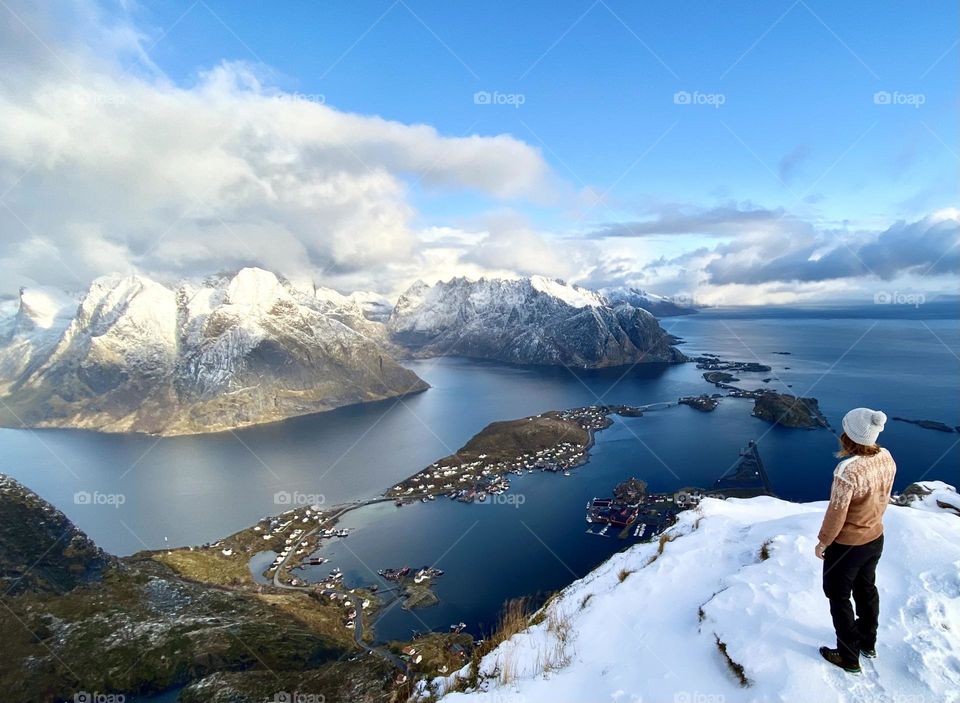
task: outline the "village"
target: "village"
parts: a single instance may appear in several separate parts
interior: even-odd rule
[[[542,471],[570,475],[570,470],[586,462],[594,433],[612,425],[611,414],[640,416],[641,410],[628,406],[606,406],[594,405],[562,411],[554,411],[518,420],[492,423],[455,454],[441,459],[388,490],[385,495],[394,498],[398,506],[416,500],[427,502],[441,496],[468,503],[485,501],[489,496],[506,492],[510,488],[509,476]]]
[[[750,497],[758,495],[773,495],[756,441],[750,440],[732,467],[717,479],[710,490],[692,487],[681,489],[673,493],[648,493],[646,482],[632,477],[615,486],[613,498],[592,498],[586,505],[587,534],[600,536],[617,536],[621,539],[635,538],[641,540],[652,539],[674,524],[680,511],[696,507],[705,497],[724,499],[728,497]]]
[[[673,494],[647,493],[645,481],[631,478],[615,486],[613,498],[594,498],[586,504],[586,520],[590,525],[586,533],[599,536],[611,536],[615,534],[621,539],[633,538],[648,541],[661,533],[676,521],[676,515],[679,511],[696,505],[703,496],[701,492],[695,490]]]

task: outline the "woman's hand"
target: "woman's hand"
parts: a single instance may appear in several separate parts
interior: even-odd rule
[[[816,557],[822,560],[824,559],[824,552],[828,545],[823,545],[822,543],[818,543],[815,548],[815,553]]]

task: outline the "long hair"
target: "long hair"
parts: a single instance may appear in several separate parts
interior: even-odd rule
[[[881,448],[878,444],[866,445],[860,444],[851,439],[846,433],[842,433],[838,438],[840,447],[835,455],[838,459],[853,456],[873,456],[880,452]]]

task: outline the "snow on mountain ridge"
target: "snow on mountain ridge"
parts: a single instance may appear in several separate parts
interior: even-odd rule
[[[552,599],[530,627],[500,645],[480,661],[478,683],[465,693],[456,692],[455,676],[433,680],[433,688],[449,703],[513,698],[529,702],[726,700],[730,701],[836,701],[843,703],[889,700],[960,701],[960,585],[960,520],[943,509],[935,513],[891,505],[886,516],[886,544],[876,577],[882,600],[877,660],[864,660],[864,674],[856,678],[822,661],[816,648],[835,642],[828,604],[821,590],[821,562],[812,555],[826,502],[799,504],[765,497],[745,500],[704,500],[698,509],[683,512],[663,543],[641,544],[616,555]],[[747,684],[743,686],[731,666],[741,667]],[[469,665],[458,674],[469,679]]]
[[[248,308],[252,312],[261,313],[270,309],[277,300],[289,297],[287,289],[273,273],[256,267],[248,267],[240,270],[230,281],[226,290],[226,297],[230,304]]]
[[[684,356],[671,346],[672,340],[647,311],[630,306],[611,307],[598,293],[536,275],[531,278],[512,279],[484,278],[474,281],[462,277],[430,286],[419,280],[400,296],[387,324],[392,340],[421,356],[450,354],[528,364],[577,366],[581,368],[622,365],[646,361],[682,361]]]
[[[16,322],[19,331],[29,331],[35,329],[47,330],[58,327],[66,327],[77,307],[77,299],[56,289],[45,287],[21,289],[18,303],[14,309],[14,316],[19,318]]]
[[[538,275],[530,277],[530,284],[535,289],[558,299],[573,307],[579,308],[586,307],[596,307],[603,306],[604,302],[601,296],[592,291],[572,284],[568,284],[558,279],[553,279]]]
[[[598,289],[598,293],[612,305],[627,304],[645,309],[657,317],[663,317],[692,314],[696,312],[695,308],[688,304],[635,287],[610,287]]]
[[[233,275],[210,277],[201,285],[186,283],[173,290],[140,275],[102,277],[93,282],[62,334],[0,339],[0,392],[8,393],[0,423],[18,423],[22,417],[28,425],[83,427],[112,431],[141,431],[169,434],[209,431],[270,421],[425,389],[426,385],[413,373],[397,365],[382,342],[382,326],[365,319],[358,305],[347,299],[344,305],[318,300],[268,271],[248,267]]]

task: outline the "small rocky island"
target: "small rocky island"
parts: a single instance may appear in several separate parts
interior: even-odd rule
[[[687,405],[702,412],[710,412],[716,409],[719,404],[720,394],[702,394],[697,396],[686,396],[679,398],[678,403],[683,405]]]
[[[742,380],[734,373],[768,373],[772,367],[755,362],[724,360],[714,355],[702,355],[694,359],[698,369],[704,369],[703,379],[726,392],[731,397],[754,399],[753,415],[758,418],[783,427],[805,429],[828,428],[829,424],[819,408],[818,400],[811,397],[800,397],[763,388],[748,390],[731,384]],[[705,411],[713,410],[716,406],[709,401],[716,400],[716,396],[701,396],[681,398],[680,402]],[[760,379],[766,384],[771,380],[770,376]]]
[[[827,428],[829,424],[819,408],[818,401],[811,397],[798,397],[773,391],[761,391],[756,392],[754,404],[753,415],[768,422],[785,427],[806,429]]]
[[[933,430],[943,432],[951,433],[955,431],[960,432],[960,427],[954,428],[940,421],[928,420],[916,420],[895,416],[890,419],[892,420],[916,425],[925,429]]]

